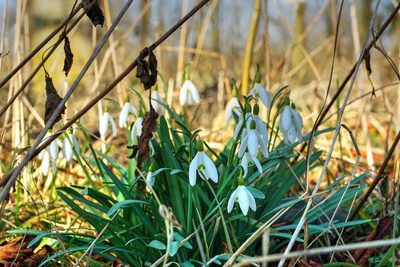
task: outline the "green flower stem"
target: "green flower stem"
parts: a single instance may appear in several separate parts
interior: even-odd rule
[[[231,243],[228,230],[227,228],[225,219],[219,202],[215,193],[212,187],[208,181],[204,176],[200,170],[199,173],[203,178],[208,186],[209,186],[210,190],[214,196],[218,206],[218,209],[222,219],[222,226],[223,226],[227,244],[228,248],[230,254],[233,254],[232,244]]]

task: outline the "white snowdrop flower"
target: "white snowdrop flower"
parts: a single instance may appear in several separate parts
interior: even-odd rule
[[[47,147],[40,152],[38,156],[41,161],[42,159],[42,171],[45,176],[48,172],[50,167],[51,162],[53,167],[53,171],[54,175],[56,171],[57,170],[55,162],[58,156],[59,150],[58,144],[57,144],[56,140],[53,140]],[[41,143],[41,144],[45,142],[48,137],[52,136],[52,131],[48,130],[43,139]]]
[[[269,107],[271,104],[271,97],[269,93],[261,84],[262,83],[256,83],[249,93],[248,96],[252,95],[257,99],[259,98],[264,105],[265,107]]]
[[[189,73],[185,70],[185,80],[180,90],[179,99],[181,106],[183,106],[187,103],[191,106],[195,101],[198,105],[200,102],[200,96],[198,91],[195,85],[191,82],[189,77]]]
[[[257,131],[263,139],[266,144],[268,144],[268,138],[269,140],[268,134],[268,130],[264,122],[263,122],[259,116],[259,105],[256,103],[254,106],[253,110],[253,114],[252,118],[253,118],[256,124],[256,129]]]
[[[196,182],[197,172],[199,172],[200,177],[203,179],[210,179],[214,181],[216,183],[218,183],[218,173],[216,168],[213,162],[204,151],[203,142],[199,140],[197,143],[197,148],[198,152],[194,158],[192,160],[189,167],[189,181],[192,186],[194,186]]]
[[[155,182],[155,177],[154,179],[153,174],[155,170],[154,164],[152,163],[149,168],[146,178],[146,183],[149,188],[152,188],[153,187]]]
[[[256,209],[256,205],[255,200],[253,196],[247,189],[244,185],[244,181],[243,177],[239,177],[239,184],[236,190],[234,191],[229,199],[227,210],[229,214],[232,210],[235,202],[239,202],[239,205],[242,212],[244,216],[247,216],[249,208],[251,208],[254,212]]]
[[[106,105],[103,116],[102,117],[100,121],[99,131],[102,136],[104,136],[106,133],[108,129],[109,124],[111,124],[112,128],[113,135],[116,136],[117,134],[117,130],[115,122],[111,116],[110,117],[108,105]]]
[[[134,114],[137,118],[137,109],[130,103],[130,99],[129,96],[126,96],[125,101],[125,103],[121,111],[119,118],[119,124],[120,128],[123,128],[129,120],[130,116]]]
[[[262,172],[262,168],[261,165],[259,161],[256,157],[251,155],[248,151],[246,151],[243,156],[241,160],[241,165],[243,169],[244,172],[243,177],[245,178],[247,175],[248,171],[248,167],[254,166],[254,165],[256,166],[258,171],[261,175]]]
[[[256,130],[256,124],[254,120],[252,120],[250,125],[250,129],[245,137],[241,140],[241,145],[240,143],[238,155],[240,158],[244,156],[243,155],[247,148],[249,152],[253,157],[255,157],[258,151],[259,147],[263,155],[267,158],[269,154],[267,149],[267,145],[264,141],[264,140],[261,136]]]
[[[232,97],[228,103],[225,110],[225,118],[226,124],[232,118],[232,114],[234,113],[241,117],[242,114],[240,109],[240,105],[238,99],[238,92],[236,86],[234,86],[234,88],[232,91]]]
[[[62,151],[64,158],[66,158],[69,163],[72,159],[73,153],[74,155],[73,149],[76,151],[77,155],[80,155],[80,151],[79,144],[77,140],[74,136],[71,129],[68,132],[68,138],[66,138],[64,139],[62,147]]]
[[[245,136],[247,132],[246,129],[249,129],[250,123],[252,116],[251,112],[251,108],[250,104],[246,104],[245,107],[245,112],[246,112],[244,117],[242,116],[239,121],[235,129],[233,138],[236,142],[241,132],[241,138],[242,140]],[[246,123],[246,126],[244,126],[244,123]]]
[[[136,121],[132,127],[131,132],[131,138],[133,142],[133,144],[137,144],[138,142],[138,136],[139,138],[142,132],[143,115],[141,110],[139,110],[137,114],[138,116]]]
[[[295,109],[288,105],[286,105],[280,116],[279,124],[279,128],[283,134],[284,138],[284,142],[287,144],[291,144],[295,143],[296,139],[297,138],[300,142],[302,139],[302,133],[301,131],[303,126],[303,122],[302,118],[298,112]]]
[[[164,100],[163,99],[160,95],[158,91],[158,87],[157,83],[156,83],[151,93],[151,104],[156,112],[162,115],[165,111],[165,107],[162,104],[165,104]],[[163,103],[161,104],[159,103]]]

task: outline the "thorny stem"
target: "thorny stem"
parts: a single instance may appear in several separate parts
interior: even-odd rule
[[[90,102],[79,112],[68,121],[60,131],[56,133],[45,142],[41,146],[37,148],[41,140],[44,136],[46,132],[54,122],[56,118],[61,112],[62,108],[85,73],[89,66],[85,66],[81,73],[69,90],[46,125],[46,126],[39,135],[37,139],[21,163],[4,175],[0,181],[0,186],[6,184],[1,193],[0,194],[0,202],[4,200],[15,181],[17,176],[25,165],[56,138],[64,131],[66,130],[107,94],[125,77],[137,66],[138,56],[124,71]],[[184,23],[206,4],[211,0],[203,0],[190,11],[186,16],[181,19],[153,44],[149,47],[149,51],[152,51],[163,42]],[[88,61],[87,65],[90,65],[101,48],[100,45],[94,52],[92,56]],[[103,38],[107,39],[118,22],[118,17],[107,33]],[[103,39],[102,42],[104,46]]]
[[[32,59],[52,38],[61,30],[65,27],[70,19],[71,18],[78,13],[78,12],[81,8],[80,4],[71,14],[71,16],[70,16],[66,19],[51,33],[30,53],[28,54],[26,58],[25,58],[0,82],[0,89],[17,73],[20,69],[24,67],[24,65]]]

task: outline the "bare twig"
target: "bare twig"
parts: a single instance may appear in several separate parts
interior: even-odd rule
[[[0,82],[0,89],[21,69],[25,64],[31,60],[33,56],[37,53],[61,30],[64,28],[64,27],[68,22],[70,18],[71,17],[75,15],[81,8],[80,4],[72,13],[71,16],[69,16],[52,32],[30,53],[28,54],[26,58],[25,58]]]

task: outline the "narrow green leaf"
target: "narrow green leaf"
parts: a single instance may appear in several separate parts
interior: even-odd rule
[[[151,247],[159,250],[165,250],[166,248],[165,244],[164,244],[160,241],[158,240],[154,240],[150,242],[147,246],[147,247]]]
[[[131,200],[126,200],[119,202],[112,207],[107,213],[107,216],[110,217],[118,210],[128,206],[132,204],[145,204],[149,205],[149,203],[144,201],[137,200],[133,200],[129,199]]]

